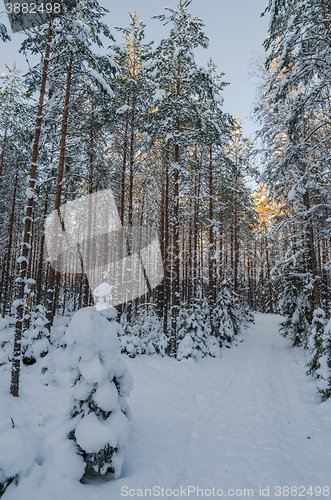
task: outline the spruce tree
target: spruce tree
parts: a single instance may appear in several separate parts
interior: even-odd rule
[[[118,358],[119,351],[118,334],[120,326],[115,320],[116,312],[114,308],[105,309],[100,314],[94,307],[80,309],[73,316],[66,332],[67,354],[73,387],[71,418],[78,422],[74,429],[69,436],[77,445],[77,452],[85,461],[85,474],[94,476],[112,473],[116,478],[120,476],[124,457],[122,448],[128,438],[129,432],[128,419],[131,419],[131,412],[126,400],[133,386],[132,378],[123,361]]]

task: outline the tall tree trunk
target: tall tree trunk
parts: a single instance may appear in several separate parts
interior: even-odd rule
[[[6,146],[7,142],[7,125],[5,128],[4,135],[2,143],[1,151],[0,166],[0,191],[1,193],[2,183],[2,175],[4,163],[4,159]]]
[[[7,301],[7,294],[9,286],[10,266],[12,255],[12,250],[13,232],[15,209],[16,199],[18,180],[18,170],[16,173],[15,180],[13,197],[11,214],[9,223],[8,232],[8,242],[5,254],[4,263],[3,265],[2,276],[0,294],[0,304],[1,302],[3,293],[3,307],[2,314],[4,318],[5,316]]]
[[[327,240],[323,240],[325,241],[322,244],[322,279],[324,291],[324,302],[323,306],[325,307],[327,315],[329,311],[330,300],[329,291],[329,284],[328,273],[326,269],[325,268],[325,264],[326,264],[328,260],[327,253]]]
[[[188,269],[187,274],[187,284],[186,282],[187,289],[187,293],[186,295],[187,299],[187,303],[190,304],[191,302],[192,291],[193,281],[193,257],[192,253],[193,233],[193,219],[192,206],[192,202],[191,197],[189,201],[190,211],[189,219],[188,236],[188,246],[187,265]]]
[[[168,315],[170,299],[170,291],[171,269],[171,255],[169,233],[169,179],[168,162],[167,153],[165,152],[164,164],[165,180],[165,194],[164,209],[165,213],[164,228],[164,291],[164,302],[163,325],[163,331],[166,336],[168,332]]]
[[[270,309],[271,310],[267,312],[273,313],[274,309],[273,308],[273,302],[272,285],[271,281],[270,264],[269,254],[268,245],[268,240],[266,235],[265,237],[265,242],[266,262],[267,271],[268,287],[269,297]],[[265,228],[265,234],[267,234],[267,229],[266,222],[264,222]]]
[[[123,150],[122,168],[121,179],[121,191],[120,212],[120,218],[121,224],[123,227],[124,223],[125,201],[125,181],[126,173],[127,153],[128,131],[128,118],[126,118],[124,135]]]
[[[165,172],[164,163],[164,152],[162,162],[163,166],[162,175],[161,196],[160,203],[160,247],[162,259],[163,264],[165,261],[165,197],[164,180],[165,182],[164,176]],[[165,272],[164,277],[157,289],[157,313],[160,318],[162,318],[164,305],[165,295],[164,293],[165,289]]]
[[[44,256],[45,233],[43,229],[42,233],[40,245],[39,258],[38,269],[37,280],[36,303],[39,304],[41,303],[42,280],[42,272],[44,257]],[[43,219],[45,219],[47,213],[48,207],[48,194],[47,192],[45,200],[44,215]]]
[[[33,249],[35,245],[35,227],[34,222],[35,216],[34,212],[32,215],[33,221],[31,229],[30,242],[31,249],[29,262],[28,264],[27,275],[26,275],[29,280],[26,286],[26,300],[24,317],[23,324],[23,331],[28,330],[30,325],[30,315],[32,304],[32,290],[33,286],[32,281],[35,282],[32,276]]]
[[[237,294],[238,292],[238,275],[239,253],[239,249],[238,226],[238,192],[237,194],[238,182],[237,178],[236,176],[235,183],[235,188],[234,211],[234,229],[233,234],[234,242],[233,240],[234,248],[234,290]]]
[[[212,313],[215,306],[215,284],[214,267],[214,263],[213,258],[215,253],[214,240],[213,206],[213,152],[212,145],[210,145],[209,152],[209,242],[208,263],[209,285],[209,292],[208,296],[209,302],[209,308]],[[213,323],[211,324],[212,334],[214,333]]]
[[[200,175],[196,173],[195,178],[195,183],[194,194],[195,192],[194,201],[194,210],[193,233],[193,264],[194,284],[192,292],[192,296],[196,296],[199,272],[198,251],[198,243],[199,237],[198,239],[199,229],[199,210],[200,188]]]
[[[89,147],[90,145],[89,164],[89,203],[88,221],[87,228],[87,242],[88,248],[86,257],[86,269],[89,270],[92,264],[92,250],[91,246],[92,230],[92,200],[93,186],[94,164],[94,154],[93,150],[94,144],[94,133],[92,127],[90,131]],[[88,278],[85,272],[84,277],[83,307],[87,307],[89,305],[90,291],[89,283]],[[93,108],[92,113],[93,115]]]
[[[177,346],[177,319],[179,312],[179,282],[180,278],[179,255],[179,167],[179,146],[175,144],[175,155],[174,159],[176,164],[174,176],[174,196],[173,219],[173,238],[172,261],[173,276],[172,277],[172,298],[171,321],[171,338],[170,342],[171,346],[171,355],[176,358]],[[179,130],[179,118],[177,124],[177,130]]]
[[[306,243],[308,251],[308,268],[311,273],[313,278],[314,296],[315,308],[321,307],[320,298],[318,279],[317,270],[317,264],[314,243],[313,227],[310,219],[307,215],[305,218],[306,236]],[[310,203],[308,191],[307,190],[303,197],[303,201],[308,213],[310,207]]]
[[[55,198],[55,209],[58,213],[60,221],[63,221],[60,212],[62,186],[65,158],[65,152],[67,129],[69,110],[70,92],[71,88],[72,54],[70,57],[66,83],[66,88],[63,112],[60,146],[60,152],[58,170],[56,195]],[[50,332],[53,321],[54,305],[54,300],[57,294],[57,289],[56,270],[51,266],[49,273],[49,279],[47,293],[47,310],[46,314],[47,322],[46,326]],[[57,229],[54,228],[53,240],[57,245],[58,239]]]
[[[135,142],[135,97],[133,92],[131,107],[130,132],[130,142],[129,165],[129,181],[128,204],[128,225],[131,226],[133,225],[133,193],[134,171]],[[131,300],[127,304],[127,321],[130,323],[132,319],[132,308],[133,304]],[[128,254],[131,255],[131,250],[128,244]],[[133,278],[133,275],[130,277]]]
[[[16,319],[13,356],[12,364],[10,392],[13,396],[18,397],[19,389],[20,364],[21,356],[21,344],[24,309],[25,285],[26,272],[28,267],[29,245],[33,207],[33,198],[30,191],[30,196],[27,201],[24,221],[24,229],[19,274],[17,280],[17,293]],[[36,179],[39,144],[41,130],[43,104],[45,94],[49,60],[50,52],[50,47],[52,35],[52,25],[50,21],[48,29],[47,42],[44,60],[37,116],[36,121],[30,174],[29,187],[33,193]]]

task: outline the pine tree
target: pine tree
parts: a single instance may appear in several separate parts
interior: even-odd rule
[[[318,362],[319,366],[316,372],[318,379],[318,391],[323,401],[324,401],[331,397],[331,324],[330,319],[324,329],[323,339],[322,346],[322,355],[319,357]]]
[[[73,387],[71,419],[80,418],[78,423],[69,436],[77,445],[77,453],[82,456],[85,462],[85,474],[90,475],[104,475],[111,472],[116,478],[120,476],[124,458],[122,448],[128,438],[129,432],[128,420],[132,416],[126,400],[133,386],[132,378],[123,361],[118,358],[119,346],[117,335],[121,325],[115,322],[116,312],[114,308],[105,309],[102,314],[96,311],[95,306],[77,311],[71,320],[66,333],[68,357]]]
[[[180,242],[179,230],[180,182],[180,174],[184,166],[185,149],[190,143],[195,142],[199,128],[198,123],[198,106],[193,96],[198,93],[205,74],[197,68],[194,62],[193,50],[198,46],[207,47],[208,41],[202,30],[203,24],[200,18],[191,16],[187,10],[191,0],[180,0],[178,10],[167,8],[169,15],[161,15],[156,17],[165,24],[171,24],[171,29],[167,39],[162,40],[154,52],[154,60],[152,75],[155,87],[153,99],[155,107],[154,111],[151,115],[151,121],[150,133],[153,138],[163,139],[165,146],[169,152],[171,169],[169,169],[172,179],[173,186],[172,227],[171,258],[170,262],[172,279],[171,284],[171,352],[174,357],[176,352],[177,318],[179,312],[180,284],[179,246]]]
[[[239,334],[241,323],[241,316],[240,307],[237,294],[234,291],[229,280],[225,279],[221,284],[217,297],[215,309],[213,312],[213,320],[215,327],[214,334],[217,339],[219,339],[220,346],[224,345],[228,346],[233,340],[235,335]]]
[[[283,291],[281,292],[279,302],[279,309],[281,314],[287,318],[280,324],[281,328],[280,330],[283,336],[290,338],[294,346],[302,345],[303,347],[307,347],[309,332],[310,334],[310,305],[303,285],[304,281],[304,274],[300,268],[297,265],[293,264],[289,266],[288,265],[287,274],[285,274]]]
[[[193,298],[190,305],[183,305],[180,311],[178,322],[178,338],[177,359],[181,359],[191,357],[199,359],[207,355],[215,357],[220,356],[220,350],[216,340],[211,334],[209,311],[208,304],[205,298]]]
[[[308,340],[308,344],[311,350],[311,358],[307,365],[308,367],[307,375],[315,375],[319,378],[318,370],[321,368],[320,359],[323,354],[323,344],[324,330],[326,322],[325,317],[325,312],[321,309],[316,309],[313,314],[312,329]]]

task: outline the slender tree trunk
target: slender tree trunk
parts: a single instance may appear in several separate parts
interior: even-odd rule
[[[234,242],[234,290],[237,294],[238,292],[238,274],[239,254],[239,249],[238,226],[238,195],[237,191],[238,185],[238,181],[236,177],[235,184],[235,188],[234,211],[234,229],[233,234]]]
[[[313,228],[311,222],[306,215],[305,221],[306,231],[306,243],[308,251],[308,268],[311,273],[313,278],[314,296],[315,308],[321,307],[320,298],[318,279],[316,255],[315,251],[314,242]],[[308,191],[307,190],[303,197],[303,201],[308,213],[310,207],[310,203]]]
[[[131,108],[130,131],[130,143],[129,166],[129,181],[128,204],[128,225],[131,226],[133,225],[133,193],[134,171],[135,142],[135,98],[133,94]],[[127,321],[130,323],[132,319],[132,308],[133,304],[131,300],[127,304]],[[129,246],[128,247],[128,253],[130,256],[131,252]]]
[[[36,303],[39,304],[41,303],[42,280],[42,272],[44,257],[44,256],[45,233],[43,229],[42,233],[40,245],[39,260],[38,267],[37,282]],[[43,219],[45,219],[47,213],[48,207],[48,194],[46,194],[45,204],[44,211],[44,215]]]
[[[174,158],[176,166],[174,176],[174,198],[173,221],[173,241],[172,264],[173,271],[172,282],[172,303],[171,326],[171,355],[176,358],[177,344],[177,319],[179,312],[179,282],[180,278],[179,257],[179,169],[177,166],[179,163],[179,146],[175,144],[175,158]],[[179,119],[177,125],[177,130],[179,130]]]
[[[272,287],[270,269],[270,263],[268,245],[268,240],[266,235],[265,237],[265,242],[266,262],[267,269],[268,289],[269,295],[270,311],[267,312],[273,313],[274,312],[273,305],[273,300]],[[267,234],[267,230],[266,223],[264,223],[265,225],[265,234]]]
[[[31,247],[30,257],[28,265],[27,273],[27,277],[30,281],[27,283],[26,287],[27,289],[25,309],[23,324],[23,331],[28,330],[30,325],[30,315],[32,304],[32,290],[33,286],[31,281],[33,276],[32,272],[33,252],[33,248],[35,245],[35,227],[34,222],[35,216],[34,212],[32,215],[33,221],[31,229],[30,243]]]
[[[329,292],[328,273],[326,269],[325,268],[325,264],[326,264],[328,260],[327,255],[327,241],[325,240],[322,245],[322,279],[325,296],[324,294],[325,307],[327,315],[329,312],[330,301]]]
[[[127,147],[128,125],[128,118],[126,118],[124,137],[123,150],[122,170],[121,177],[121,191],[120,212],[120,218],[121,224],[123,227],[124,223],[125,200],[125,180],[126,174],[127,152]]]
[[[163,264],[165,261],[165,200],[164,177],[165,170],[164,165],[164,153],[163,156],[162,163],[163,161],[162,182],[161,190],[160,209],[160,247],[162,259]],[[157,289],[157,314],[161,319],[163,313],[165,296],[164,292],[165,286],[165,273],[164,277]]]
[[[10,392],[13,396],[18,397],[19,389],[20,364],[21,356],[21,344],[24,309],[25,283],[29,252],[30,245],[29,245],[33,207],[33,195],[27,201],[24,221],[24,228],[20,266],[19,273],[17,280],[17,295],[16,319],[13,356],[12,364]],[[42,112],[45,93],[49,59],[50,53],[50,47],[52,35],[52,26],[50,22],[48,29],[47,43],[44,60],[40,92],[33,147],[29,185],[30,190],[34,192],[36,178],[39,143],[41,131],[42,116]]]
[[[7,142],[7,125],[5,128],[3,141],[2,144],[1,150],[0,167],[0,191],[1,193],[2,183],[2,175],[4,163],[4,159],[6,146]]]
[[[16,199],[18,180],[18,170],[16,173],[15,180],[13,197],[11,214],[9,223],[8,232],[8,242],[5,255],[2,273],[1,287],[0,292],[0,304],[1,302],[3,293],[3,310],[2,314],[4,318],[5,316],[7,301],[7,295],[9,284],[10,266],[12,255],[13,232],[15,209]]]
[[[60,212],[62,186],[65,158],[65,152],[67,129],[69,110],[70,92],[71,88],[72,54],[70,57],[66,83],[66,89],[62,120],[62,125],[60,145],[60,151],[57,181],[57,187],[55,199],[55,209],[59,215],[59,219],[62,220]],[[54,300],[57,294],[57,289],[56,270],[51,266],[49,273],[49,279],[47,293],[47,310],[46,314],[47,322],[47,327],[50,332],[53,321],[54,305]],[[57,245],[58,236],[57,231],[54,227],[54,233],[53,238]]]
[[[197,283],[199,278],[199,273],[198,250],[198,245],[199,223],[199,218],[198,220],[199,212],[200,186],[200,176],[199,174],[195,176],[195,186],[194,209],[194,223],[193,232],[194,230],[193,237],[193,266],[194,280],[194,284],[192,292],[193,296],[196,296],[197,287]]]
[[[190,206],[189,224],[188,231],[188,240],[187,269],[188,267],[187,274],[187,296],[186,294],[187,299],[187,303],[190,304],[191,302],[192,291],[193,283],[193,264],[192,253],[193,231],[193,222],[192,205],[192,201],[191,198],[189,202]]]
[[[170,291],[171,269],[171,253],[170,249],[169,226],[169,181],[168,160],[166,152],[165,154],[164,164],[165,178],[165,204],[164,208],[165,212],[164,229],[164,302],[163,325],[163,331],[166,336],[168,333],[168,315],[170,299]]]
[[[86,243],[88,246],[87,253],[86,266],[86,270],[90,270],[92,263],[92,254],[93,254],[91,246],[92,230],[92,200],[93,186],[94,164],[94,155],[93,151],[94,141],[94,137],[93,128],[90,131],[90,139],[89,144],[90,148],[89,161],[89,199],[88,226],[87,235],[87,239]],[[90,290],[88,278],[85,271],[84,278],[83,306],[85,307],[89,306]]]
[[[209,285],[209,308],[212,313],[215,306],[215,284],[214,267],[214,263],[213,258],[215,253],[214,240],[213,206],[213,152],[212,145],[210,145],[209,152],[209,242],[208,263]],[[213,323],[211,322],[212,335],[214,332]]]

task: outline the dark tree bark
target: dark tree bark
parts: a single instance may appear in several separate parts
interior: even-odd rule
[[[17,192],[18,178],[18,172],[16,172],[11,213],[8,230],[8,241],[6,249],[2,272],[1,286],[0,293],[0,304],[3,296],[3,306],[2,313],[3,317],[5,317],[7,302],[8,304],[7,295],[9,287],[10,269],[10,265],[12,257],[13,230],[15,214],[16,196]]]
[[[67,132],[69,110],[70,92],[71,89],[72,55],[70,57],[66,83],[66,88],[62,120],[62,124],[60,146],[60,152],[58,170],[56,195],[55,198],[55,209],[59,215],[59,219],[62,220],[60,211],[62,187],[65,159],[65,151]],[[47,293],[47,310],[46,314],[47,322],[46,326],[50,332],[53,321],[54,313],[54,300],[57,294],[57,287],[56,272],[52,266],[49,272],[49,277]],[[58,236],[55,228],[53,237],[56,243],[58,238]]]
[[[33,208],[33,196],[28,198],[26,208],[24,222],[24,229],[22,246],[20,267],[17,282],[17,290],[16,295],[17,299],[16,308],[16,319],[14,343],[14,348],[12,364],[10,393],[14,396],[18,398],[19,388],[20,365],[21,353],[21,344],[24,310],[25,283],[29,255],[31,227]],[[42,112],[45,94],[50,52],[50,47],[52,36],[52,24],[50,23],[48,29],[47,42],[44,60],[37,115],[35,127],[29,185],[30,190],[34,190],[36,178],[38,154],[42,120]]]

